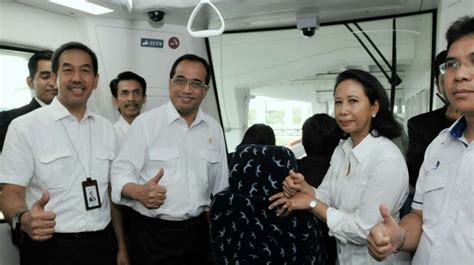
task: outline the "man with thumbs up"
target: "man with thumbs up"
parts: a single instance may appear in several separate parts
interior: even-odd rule
[[[96,54],[88,47],[79,42],[69,42],[56,49],[52,59],[52,70],[59,89],[58,95],[51,104],[15,119],[11,124],[7,133],[0,170],[0,183],[4,183],[1,208],[7,220],[11,222],[20,252],[20,261],[22,265],[62,265],[66,264],[103,265],[127,264],[126,255],[121,250],[117,256],[117,247],[111,222],[111,204],[109,196],[109,171],[111,162],[115,155],[115,141],[113,125],[103,117],[92,112],[87,107],[88,99],[97,85],[99,74]]]
[[[140,115],[134,120],[119,154],[113,163],[111,172],[112,188],[112,198],[114,202],[128,206],[133,209],[130,222],[130,251],[133,264],[157,264],[166,265],[209,264],[209,225],[205,214],[209,211],[211,195],[228,186],[226,151],[222,130],[219,123],[201,110],[200,105],[207,93],[211,74],[209,65],[204,59],[195,55],[187,54],[177,59],[173,65],[170,73],[169,88],[170,101],[166,104]]]
[[[391,254],[399,250],[415,252],[412,262],[413,265],[443,265],[447,264],[466,265],[474,265],[474,156],[472,155],[474,146],[474,16],[467,16],[459,19],[450,26],[446,34],[448,46],[447,61],[440,65],[440,70],[443,74],[446,93],[449,100],[456,110],[464,114],[452,126],[442,131],[428,147],[420,172],[412,205],[412,212],[406,216],[397,224],[392,217],[386,207],[380,206],[380,212],[383,218],[383,222],[373,227],[368,235],[369,252],[375,259],[382,260]]]

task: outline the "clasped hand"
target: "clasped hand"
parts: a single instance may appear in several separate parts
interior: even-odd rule
[[[303,175],[290,170],[289,175],[285,179],[283,183],[283,191],[273,195],[269,199],[271,203],[269,209],[277,208],[277,216],[288,216],[292,211],[297,210],[305,210],[309,208],[309,203],[314,197],[314,192],[312,188],[304,179]]]

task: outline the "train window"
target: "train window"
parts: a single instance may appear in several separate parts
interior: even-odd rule
[[[28,60],[33,53],[9,49],[0,48],[0,111],[6,110],[22,106],[28,103],[32,99],[31,91],[27,85],[26,79],[29,74],[28,71]]]
[[[299,29],[286,29],[246,32],[227,33],[208,40],[215,76],[216,86],[228,150],[232,152],[241,140],[244,132],[252,123],[266,123],[275,130],[278,144],[292,146],[301,139],[301,127],[305,119],[316,113],[327,113],[333,116],[333,89],[336,76],[345,69],[356,68],[369,71],[382,82],[390,98],[391,86],[388,80],[391,76],[393,21],[396,26],[396,71],[402,82],[395,89],[394,105],[393,110],[402,125],[412,116],[429,110],[430,95],[432,90],[431,67],[433,36],[433,12],[398,17],[321,26],[311,38],[304,37]],[[369,52],[364,48],[361,42],[366,46]]]

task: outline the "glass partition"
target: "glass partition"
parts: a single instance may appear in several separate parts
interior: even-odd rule
[[[26,79],[29,74],[27,65],[32,53],[0,48],[0,111],[19,107],[25,105],[30,101],[32,96],[29,87],[27,86]]]
[[[326,113],[333,115],[333,95],[334,81],[338,73],[350,68],[362,69],[370,72],[378,78],[387,90],[389,97],[391,86],[384,72],[391,76],[390,68],[376,51],[377,48],[388,63],[392,65],[392,36],[393,18],[362,22],[321,26],[311,38],[303,37],[299,29],[289,29],[226,34],[209,40],[219,102],[229,153],[240,143],[244,131],[253,123],[264,123],[270,125],[275,131],[278,144],[289,146],[297,145],[301,136],[301,127],[306,118],[317,113]],[[394,110],[399,121],[405,125],[407,119],[416,114],[428,111],[431,86],[432,30],[433,13],[396,17],[396,65],[397,73],[402,81],[396,88]],[[380,68],[354,35],[358,36],[380,64]],[[376,47],[372,46],[363,33],[367,35]],[[304,153],[297,151],[296,155],[301,157]],[[354,32],[349,30],[348,25]]]

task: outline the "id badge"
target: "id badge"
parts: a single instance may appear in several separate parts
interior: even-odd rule
[[[97,181],[90,178],[87,178],[87,180],[82,182],[83,191],[86,210],[90,210],[101,207],[101,202],[99,194],[98,186]]]

